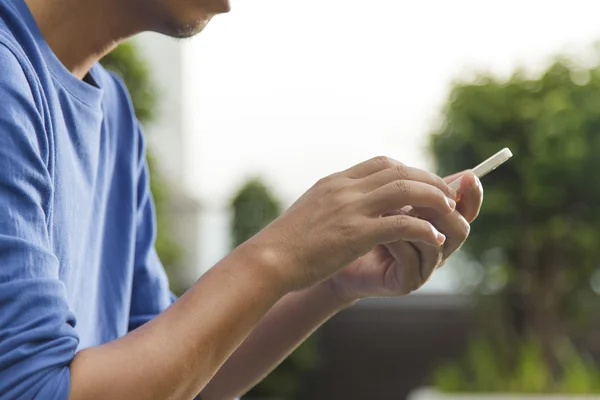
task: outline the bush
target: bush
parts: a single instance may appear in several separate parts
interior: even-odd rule
[[[431,149],[439,173],[445,175],[471,167],[503,147],[510,147],[516,157],[484,179],[485,199],[480,217],[473,225],[472,234],[462,250],[477,264],[481,278],[476,288],[480,301],[480,334],[487,340],[473,345],[470,352],[471,364],[481,366],[480,377],[466,371],[461,374],[446,367],[436,373],[438,383],[448,388],[493,390],[557,391],[596,387],[588,381],[597,374],[592,362],[579,362],[586,349],[579,349],[580,357],[565,351],[588,321],[592,304],[599,300],[590,283],[599,276],[600,239],[600,65],[585,67],[574,63],[565,57],[558,57],[539,77],[529,77],[521,71],[516,72],[506,81],[487,74],[480,74],[471,81],[454,83],[444,111],[442,124],[431,136]],[[595,46],[590,55],[599,59],[600,50]],[[519,380],[519,372],[527,382]]]

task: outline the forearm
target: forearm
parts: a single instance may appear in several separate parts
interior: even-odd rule
[[[300,292],[288,294],[273,307],[234,354],[229,359],[204,389],[201,394],[202,400],[227,400],[232,399],[245,393],[262,379],[272,370],[315,330],[338,311],[350,305],[341,301],[330,288],[328,281]]]
[[[167,310],[152,321],[113,342],[79,352],[71,364],[71,383],[70,400],[119,399],[181,399],[189,400],[197,395],[265,314],[282,296],[281,283],[262,269],[239,252],[234,252],[202,277],[189,291]]]

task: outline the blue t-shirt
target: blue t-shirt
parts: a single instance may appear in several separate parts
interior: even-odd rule
[[[141,131],[125,87],[119,79],[98,65],[94,66],[86,80],[78,80],[60,63],[43,38],[24,0],[0,0],[0,399],[67,399],[70,385],[69,365],[78,350],[115,340],[151,319],[170,305],[173,300],[163,268],[154,250],[155,220]]]

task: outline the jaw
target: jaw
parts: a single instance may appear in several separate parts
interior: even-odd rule
[[[181,38],[187,38],[195,35],[201,32],[215,15],[229,12],[231,8],[230,0],[188,0],[184,1],[158,0],[135,0],[145,5],[144,8],[147,9],[151,8],[149,18],[149,26],[147,30],[155,31],[172,37]],[[152,8],[149,4],[155,5]]]

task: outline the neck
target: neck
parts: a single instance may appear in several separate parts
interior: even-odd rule
[[[94,64],[117,45],[121,41],[143,30],[140,24],[131,17],[137,14],[126,9],[131,2],[123,0],[52,0],[25,0],[33,15],[45,39],[60,61],[78,78],[83,79]]]

